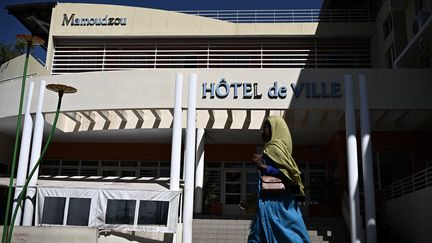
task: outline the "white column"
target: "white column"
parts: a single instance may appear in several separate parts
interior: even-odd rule
[[[176,74],[175,89],[175,98],[174,105],[173,124],[172,143],[171,156],[171,160],[170,181],[170,191],[178,191],[179,189],[181,154],[182,125],[182,90],[183,74],[179,73]]]
[[[183,157],[183,162],[182,160],[183,165],[182,178],[181,178],[183,181],[184,183],[186,172],[186,157],[187,143],[187,139],[184,139]],[[184,137],[186,137],[187,132],[187,128],[186,127]]]
[[[197,129],[196,140],[196,163],[195,186],[195,192],[194,209],[194,213],[198,213],[201,214],[202,212],[203,196],[203,192],[204,170],[204,144],[205,146],[204,132],[205,132],[203,128],[199,128]]]
[[[366,241],[369,243],[377,243],[376,234],[376,225],[375,202],[374,182],[374,178],[372,156],[372,149],[370,129],[369,108],[368,102],[367,81],[366,75],[360,73],[359,78],[360,104],[360,115],[361,137],[362,168],[363,170],[364,195],[365,207],[366,233]]]
[[[187,117],[186,152],[186,157],[185,162],[186,172],[184,186],[184,203],[183,226],[183,243],[192,243],[192,224],[193,216],[194,194],[194,178],[195,156],[195,140],[196,118],[196,74],[190,74],[189,81],[189,89],[188,110]]]
[[[345,85],[345,116],[346,130],[347,152],[348,179],[349,195],[350,224],[351,234],[351,242],[356,243],[361,241],[361,226],[359,202],[358,170],[357,149],[356,131],[355,120],[354,100],[353,81],[351,75],[344,75]]]
[[[33,91],[34,87],[34,82],[30,82],[27,95],[27,99],[24,117],[24,122],[22,135],[20,148],[20,152],[17,173],[15,192],[14,196],[13,211],[14,212],[16,207],[18,206],[16,202],[17,199],[22,190],[22,186],[24,185],[27,174],[28,163],[29,161],[29,156],[31,139],[31,135],[33,126],[33,122],[32,118],[30,114],[30,109],[32,98]],[[16,225],[21,225],[22,206],[19,206],[15,222],[10,223]],[[23,203],[20,204],[23,205]]]
[[[32,171],[38,160],[40,156],[43,136],[44,120],[42,113],[42,109],[44,97],[45,87],[45,80],[41,80],[37,108],[35,121],[34,128],[32,146],[30,162],[29,173]],[[23,222],[23,226],[30,226],[32,225],[34,210],[33,198],[35,197],[36,191],[35,187],[37,182],[38,176],[38,168],[35,172],[28,185],[27,193],[25,202]]]

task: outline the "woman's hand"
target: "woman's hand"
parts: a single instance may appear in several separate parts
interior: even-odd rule
[[[265,171],[267,168],[267,167],[263,162],[262,155],[260,154],[254,154],[252,157],[252,161],[256,164],[257,168],[261,171]]]

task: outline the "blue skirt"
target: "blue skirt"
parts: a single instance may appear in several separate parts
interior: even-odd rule
[[[281,195],[261,197],[261,188],[259,188],[257,206],[257,211],[256,216],[251,225],[250,233],[248,239],[248,243],[299,243],[310,242],[309,236],[303,220],[301,212],[297,203],[293,195],[288,193]]]

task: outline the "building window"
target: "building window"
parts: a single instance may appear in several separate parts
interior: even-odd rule
[[[91,199],[89,198],[70,198],[69,200],[69,204],[67,221],[67,225],[82,226],[87,226],[89,221],[90,207],[91,203]]]
[[[133,225],[134,223],[134,218],[136,202],[135,200],[108,200],[106,212],[105,223],[108,224],[122,224]]]
[[[395,56],[394,49],[394,44],[392,44],[387,50],[385,54],[386,67],[389,68],[393,68],[393,64]]]
[[[167,225],[169,202],[165,201],[159,201],[141,200],[139,205],[138,220],[138,225]]]
[[[66,198],[64,197],[46,197],[45,200],[43,208],[42,224],[46,224],[63,225],[64,213]]]
[[[386,39],[390,33],[393,29],[393,26],[391,13],[389,13],[389,14],[385,19],[383,23],[383,35],[385,41]]]
[[[51,225],[54,226],[81,226],[96,227],[102,229],[115,229],[119,228],[129,230],[139,231],[146,230],[164,232],[176,232],[176,227],[178,220],[179,204],[180,192],[169,191],[147,190],[148,186],[142,187],[137,185],[131,190],[120,189],[115,186],[115,189],[103,188],[73,188],[61,187],[68,183],[64,181],[59,183],[58,187],[39,187],[37,196],[38,204],[38,215],[35,224],[39,226]]]
[[[124,161],[108,160],[104,161],[92,160],[44,160],[42,164],[41,163],[40,175],[47,176],[56,176],[60,175],[65,176],[99,176],[108,177],[112,176],[127,177],[148,177],[157,178],[170,176],[170,162],[166,161]]]

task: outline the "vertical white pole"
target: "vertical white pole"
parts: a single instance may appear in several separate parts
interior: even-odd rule
[[[367,80],[366,75],[360,73],[359,78],[360,104],[360,115],[361,137],[361,146],[363,173],[364,193],[365,209],[366,231],[366,241],[369,243],[377,243],[376,234],[376,224],[375,203],[374,180],[372,157],[372,150],[369,114],[368,96],[367,87]]]
[[[179,73],[176,74],[175,89],[175,98],[174,105],[173,124],[172,144],[171,155],[171,161],[170,182],[170,191],[178,191],[179,189],[180,172],[181,154],[182,125],[182,90],[183,74]]]
[[[349,197],[350,222],[351,234],[351,242],[354,243],[360,242],[361,227],[360,220],[359,197],[358,174],[357,146],[355,121],[354,102],[353,80],[351,75],[344,75],[345,85],[345,116],[346,130],[347,152],[348,177]]]
[[[16,207],[18,206],[16,202],[17,199],[22,190],[22,186],[24,185],[27,174],[27,170],[29,161],[29,157],[31,138],[32,129],[33,125],[33,121],[30,113],[30,109],[32,98],[33,91],[34,87],[34,82],[30,82],[27,95],[27,99],[24,117],[24,121],[23,130],[21,141],[20,152],[18,165],[17,174],[16,184],[14,198],[13,208],[12,212],[14,212]],[[15,222],[11,222],[11,224],[20,225],[21,223],[22,207],[23,203],[22,202],[18,209],[17,216]]]
[[[196,213],[202,213],[203,195],[203,191],[204,169],[204,144],[205,146],[204,132],[205,132],[203,128],[199,128],[197,129],[196,140],[196,147],[197,145],[196,154],[196,165],[195,186],[195,190],[194,211]]]
[[[36,115],[33,136],[31,155],[30,162],[29,172],[33,169],[37,162],[40,156],[43,136],[44,120],[42,113],[42,109],[44,97],[45,87],[45,82],[43,79],[40,83],[40,87]],[[32,225],[34,210],[34,199],[36,192],[36,185],[38,177],[38,168],[35,172],[28,185],[27,193],[25,203],[23,222],[23,226],[30,226]]]
[[[184,186],[184,203],[183,226],[183,243],[192,243],[192,228],[193,216],[194,194],[194,178],[195,156],[195,140],[196,118],[196,74],[190,74],[189,81],[189,97],[188,102],[187,125],[187,131],[186,138],[187,142],[185,166],[186,168],[186,172]]]
[[[188,147],[187,143],[187,139],[184,140],[183,157],[183,165],[182,178],[183,182],[185,180],[186,170],[186,155],[187,145]],[[187,127],[185,130],[185,136],[186,138],[187,131]]]

